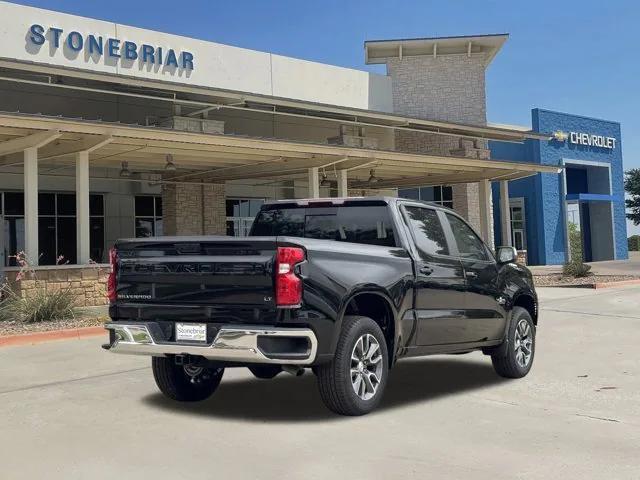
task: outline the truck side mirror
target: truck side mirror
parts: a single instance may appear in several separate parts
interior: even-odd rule
[[[497,248],[497,255],[498,263],[503,264],[515,262],[517,261],[517,252],[515,248],[510,246],[501,246]]]

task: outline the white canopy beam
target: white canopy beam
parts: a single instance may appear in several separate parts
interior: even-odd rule
[[[30,148],[34,148],[37,150],[50,142],[58,138],[62,135],[59,130],[48,130],[40,132],[2,142],[0,144],[0,156],[2,156],[25,151]]]
[[[90,153],[112,142],[114,138],[110,135],[99,135],[94,137],[87,137],[78,141],[63,143],[54,146],[41,153],[38,158],[41,160],[47,160],[75,154],[82,152]]]

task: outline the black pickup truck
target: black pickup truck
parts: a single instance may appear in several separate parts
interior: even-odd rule
[[[111,352],[152,356],[153,375],[161,392],[178,401],[195,401],[207,398],[217,389],[226,367],[248,367],[258,378],[272,378],[282,371],[298,375],[310,367],[317,377],[320,394],[328,408],[343,415],[361,415],[369,412],[380,403],[391,369],[400,358],[438,354],[457,354],[480,350],[490,356],[498,376],[521,378],[529,372],[534,357],[538,302],[529,270],[517,264],[513,247],[498,247],[497,258],[467,223],[452,210],[428,203],[384,197],[276,201],[264,205],[254,221],[249,237],[166,237],[120,240],[110,254],[112,269],[108,282],[110,304],[109,343],[103,346]]]

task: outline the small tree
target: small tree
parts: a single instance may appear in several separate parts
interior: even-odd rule
[[[636,168],[627,171],[625,174],[624,187],[630,198],[626,199],[625,201],[628,212],[626,215],[629,220],[633,221],[634,225],[640,225],[640,169]]]
[[[569,222],[568,225],[570,255],[570,262],[583,262],[583,254],[581,233],[577,225],[573,222]]]
[[[567,276],[576,277],[584,277],[590,275],[591,266],[584,263],[583,260],[583,253],[581,233],[577,225],[573,222],[569,222],[568,227],[569,239],[570,259],[563,267],[563,274]]]

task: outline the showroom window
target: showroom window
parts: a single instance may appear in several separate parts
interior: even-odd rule
[[[510,215],[512,238],[512,245],[518,250],[527,250],[526,239],[525,212],[524,202],[524,198],[510,198]]]
[[[248,235],[256,215],[264,203],[264,199],[236,198],[238,199],[226,199],[226,232],[228,236],[233,236],[240,237]]]
[[[39,265],[51,265],[68,263],[75,264],[77,260],[76,241],[76,206],[75,193],[39,193],[38,198],[38,238],[40,254]],[[15,266],[16,262],[14,257],[16,253],[24,250],[24,196],[22,192],[4,192],[0,195],[1,201],[1,210],[4,220],[4,239],[5,265]],[[103,196],[98,194],[90,194],[90,258],[98,263],[104,261],[104,203]]]
[[[135,237],[146,237],[159,236],[163,235],[162,202],[162,196],[135,196]]]
[[[432,187],[426,187],[402,189],[398,189],[398,196],[404,198],[432,202],[449,208],[453,208],[453,203],[452,186],[434,186]]]

